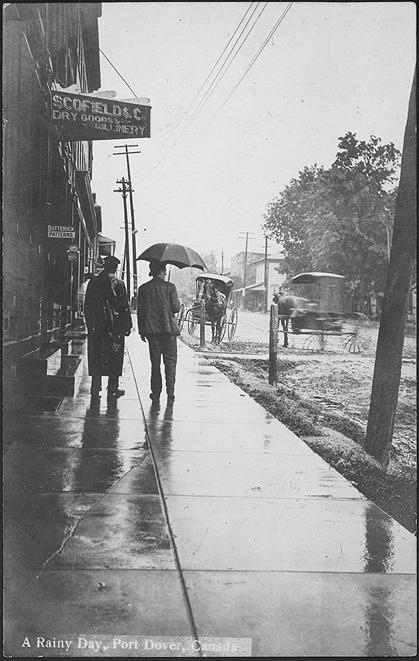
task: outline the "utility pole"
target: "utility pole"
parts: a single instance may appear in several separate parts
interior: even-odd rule
[[[122,267],[121,272],[121,279],[124,280],[125,276],[125,261],[126,251],[124,246],[124,251]]]
[[[243,283],[243,297],[245,296],[246,278],[247,264],[248,244],[248,235],[249,233],[247,231],[246,236],[245,250],[244,263]]]
[[[137,273],[136,250],[136,235],[137,231],[135,227],[135,220],[133,198],[133,192],[129,157],[130,154],[142,153],[139,151],[129,151],[129,147],[138,147],[138,145],[124,145],[113,146],[117,149],[124,149],[124,152],[117,152],[112,155],[123,155],[125,152],[126,159],[129,188],[130,209],[131,223],[132,245],[132,256],[133,278],[133,292],[136,293],[137,289]]]
[[[242,299],[242,305],[244,309],[245,291],[246,284],[247,264],[248,248],[249,234],[253,234],[252,233],[246,232],[247,233],[242,232],[240,237],[238,238],[244,238],[244,234],[246,238],[245,246],[244,267],[243,272],[243,276]],[[251,239],[256,237],[254,236],[249,238],[251,238]]]
[[[268,311],[268,302],[269,294],[268,290],[269,282],[268,259],[268,238],[265,234],[265,243],[264,266],[264,294],[265,294],[264,309],[265,315]]]
[[[416,232],[416,71],[415,73],[410,98],[403,145],[400,180],[396,203],[391,252],[377,345],[370,405],[366,436],[366,449],[372,455],[387,469],[389,461],[400,382],[404,337],[416,248],[415,236]]]
[[[222,250],[221,257],[221,275],[223,275],[224,269],[224,253]]]
[[[124,214],[125,240],[125,249],[124,251],[125,257],[124,261],[126,266],[126,281],[128,301],[131,301],[130,273],[129,239],[128,224],[127,199],[127,192],[130,187],[130,183],[124,177],[120,180],[117,180],[116,184],[121,184],[122,188],[114,189],[114,192],[122,193]]]

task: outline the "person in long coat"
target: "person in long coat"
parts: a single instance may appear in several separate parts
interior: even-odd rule
[[[158,403],[162,388],[162,378],[160,368],[162,356],[164,361],[167,398],[169,403],[174,401],[175,397],[174,393],[177,361],[177,337],[181,333],[175,315],[180,310],[180,304],[177,293],[176,286],[172,283],[165,281],[166,267],[164,263],[156,262],[150,262],[150,273],[152,279],[138,288],[137,306],[138,331],[142,341],[148,341],[151,364],[151,392],[150,397],[154,402]]]
[[[92,378],[91,391],[92,397],[98,397],[101,390],[102,376],[108,376],[108,397],[118,397],[124,395],[125,391],[119,388],[119,378],[122,373],[124,353],[124,338],[130,334],[132,326],[131,314],[124,282],[115,275],[116,270],[120,260],[113,256],[109,256],[104,259],[104,269],[99,275],[92,277],[87,287],[84,306],[84,314],[88,331],[88,364],[89,374]]]

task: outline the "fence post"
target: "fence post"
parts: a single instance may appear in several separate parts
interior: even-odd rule
[[[269,343],[269,385],[277,385],[278,367],[278,329],[279,325],[278,310],[277,304],[272,304],[270,311],[270,320]]]
[[[200,321],[200,345],[201,347],[205,347],[205,301],[201,300]]]

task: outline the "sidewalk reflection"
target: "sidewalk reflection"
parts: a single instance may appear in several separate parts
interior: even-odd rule
[[[367,641],[365,651],[367,656],[392,656],[396,654],[393,644],[394,631],[393,624],[395,614],[392,602],[393,591],[388,584],[377,583],[372,585],[368,592],[368,599],[364,611]],[[392,567],[394,555],[394,542],[391,527],[393,522],[379,510],[370,502],[365,511],[365,573],[381,574],[392,571]]]

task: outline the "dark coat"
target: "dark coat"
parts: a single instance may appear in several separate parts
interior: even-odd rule
[[[180,310],[180,304],[175,285],[156,276],[146,283],[140,286],[138,292],[137,305],[138,331],[141,336],[147,336],[157,334],[163,334],[180,335],[180,330],[175,315]]]
[[[122,372],[124,349],[124,336],[128,334],[132,327],[132,323],[125,285],[122,280],[103,270],[98,276],[94,276],[90,281],[87,288],[84,306],[84,312],[88,333],[88,359],[89,375],[94,376],[120,376]]]

